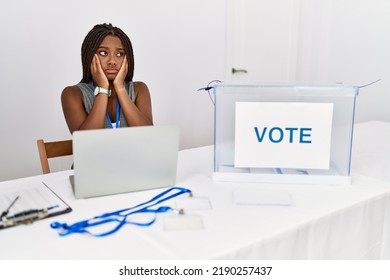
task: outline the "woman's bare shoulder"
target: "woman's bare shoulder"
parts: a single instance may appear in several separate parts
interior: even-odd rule
[[[78,87],[74,85],[72,86],[68,86],[63,89],[62,94],[61,93],[62,98],[77,98],[82,97],[82,93],[79,87]]]
[[[148,98],[150,94],[149,91],[148,87],[144,82],[140,81],[137,81],[133,83],[134,85],[134,91],[136,98],[138,98],[142,96],[147,96]]]
[[[148,89],[147,85],[144,82],[140,81],[136,81],[132,84],[134,84],[134,89],[137,90],[137,89],[139,90],[143,90]]]

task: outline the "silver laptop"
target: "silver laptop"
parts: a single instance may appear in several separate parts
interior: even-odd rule
[[[144,126],[115,129],[106,129],[77,131],[73,133],[74,176],[73,181],[74,194],[76,198],[86,198],[165,187],[174,186],[176,179],[177,161],[179,145],[179,128],[175,126]]]

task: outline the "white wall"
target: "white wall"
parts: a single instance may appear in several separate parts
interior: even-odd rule
[[[318,1],[306,0],[300,0],[302,6],[301,17],[300,47],[297,62],[297,79],[308,80],[339,82],[351,85],[363,85],[379,79],[383,80],[368,87],[361,88],[359,96],[357,100],[356,117],[357,122],[372,120],[381,120],[390,121],[390,19],[389,15],[390,9],[390,1],[386,0],[322,0]]]
[[[220,79],[224,69],[225,19],[225,0],[210,1],[204,0],[189,1],[171,0],[112,0],[108,1],[96,0],[91,1],[79,0],[54,1],[46,0],[7,0],[1,2],[0,32],[1,36],[0,51],[0,95],[1,99],[0,108],[1,115],[0,122],[1,133],[0,144],[0,181],[25,176],[41,174],[39,159],[35,142],[38,137],[48,140],[71,138],[63,116],[60,101],[61,91],[65,86],[75,84],[81,79],[81,67],[80,50],[82,41],[87,33],[95,24],[109,22],[125,31],[132,41],[135,55],[135,80],[142,80],[148,84],[152,97],[152,102],[155,124],[178,124],[181,128],[181,148],[185,148],[211,144],[213,140],[213,107],[207,95],[196,90],[216,78]],[[68,166],[58,166],[57,170]]]

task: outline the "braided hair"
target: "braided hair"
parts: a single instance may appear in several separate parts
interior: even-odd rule
[[[112,23],[107,24],[105,23],[96,25],[89,32],[86,36],[82,44],[81,51],[82,66],[83,72],[83,76],[81,82],[88,83],[92,80],[92,76],[90,67],[95,53],[106,36],[110,35],[117,36],[121,41],[124,47],[127,58],[128,64],[128,72],[125,78],[125,81],[132,81],[134,72],[134,56],[131,42],[129,38],[120,28],[112,26]]]

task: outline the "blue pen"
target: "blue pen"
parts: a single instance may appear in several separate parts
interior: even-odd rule
[[[33,209],[20,212],[12,216],[2,218],[3,226],[4,227],[8,227],[20,224],[30,224],[37,220],[43,219],[44,218],[48,216],[48,211],[54,208],[59,207],[58,205],[55,205],[50,207],[41,209]]]
[[[34,216],[36,214],[43,213],[48,211],[57,207],[59,207],[59,205],[55,205],[50,207],[41,209],[32,209],[23,211],[16,214],[12,216],[7,217],[7,219],[13,219],[28,216]]]

